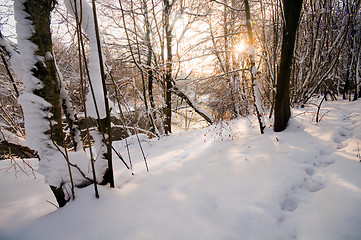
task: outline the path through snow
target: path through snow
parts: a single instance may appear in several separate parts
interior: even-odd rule
[[[315,154],[312,160],[306,159],[299,164],[304,168],[307,176],[286,194],[282,208],[285,212],[284,216],[280,219],[280,226],[291,234],[288,239],[360,239],[361,233],[359,227],[361,223],[360,218],[355,215],[361,214],[361,206],[358,202],[361,198],[361,190],[357,182],[360,177],[360,163],[357,162],[359,151],[356,147],[361,139],[361,120],[359,106],[356,104],[350,105],[344,102],[341,102],[336,105],[328,104],[323,109],[324,114],[327,114],[324,119],[325,123],[321,121],[316,129],[306,129],[306,131],[316,137],[325,141],[325,145],[320,145],[319,152]],[[350,194],[355,197],[355,201],[349,201]],[[356,192],[349,192],[346,188],[350,188]],[[351,221],[352,217],[355,217],[355,221]],[[326,191],[317,192],[323,189]],[[335,162],[337,166],[332,166]],[[340,190],[346,190],[346,193]],[[350,219],[346,218],[350,215]]]
[[[206,240],[232,239],[287,240],[291,239],[304,240],[312,239],[325,240],[361,239],[361,164],[356,156],[358,152],[357,144],[361,143],[361,109],[358,102],[325,102],[321,112],[323,119],[317,126],[313,120],[314,107],[293,110],[295,115],[286,131],[276,134],[269,128],[261,137],[255,119],[243,119],[210,127],[206,129],[175,134],[159,139],[145,140],[142,145],[146,154],[150,172],[146,173],[143,159],[137,143],[130,141],[130,151],[134,167],[133,171],[126,171],[120,161],[114,161],[117,190],[100,187],[100,200],[94,199],[92,187],[77,191],[76,201],[70,203],[64,208],[41,217],[45,212],[32,212],[31,218],[16,221],[23,223],[30,222],[27,226],[18,228],[10,224],[0,227],[0,239],[99,239],[155,239]],[[0,172],[0,187],[8,192],[0,196],[0,211],[8,213],[2,223],[20,216],[34,205],[17,210],[17,206],[22,206],[30,197],[37,208],[45,208],[51,195],[36,196],[39,186],[46,188],[45,184],[28,179],[29,186],[13,184],[12,188],[18,187],[18,193],[7,198],[9,189],[5,188],[13,178]],[[114,145],[127,160],[127,152],[122,141]],[[22,195],[22,189],[26,187],[33,190],[34,194],[29,193]],[[0,168],[4,167],[5,162],[0,162]]]

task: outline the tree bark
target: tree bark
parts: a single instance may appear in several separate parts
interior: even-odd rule
[[[29,0],[24,3],[24,11],[30,14],[29,18],[32,20],[35,30],[34,34],[30,38],[29,40],[38,46],[38,50],[34,53],[38,56],[44,56],[44,61],[38,61],[32,71],[33,76],[41,80],[43,84],[43,88],[34,90],[34,94],[41,97],[48,102],[52,104],[50,111],[53,115],[52,120],[58,121],[61,117],[61,110],[59,82],[57,77],[55,63],[53,58],[46,57],[47,52],[48,53],[52,54],[52,42],[50,28],[50,14],[55,3],[54,1],[42,0]],[[60,128],[59,124],[52,124],[52,138],[58,145],[62,145],[62,140]]]
[[[172,132],[171,127],[171,110],[172,106],[171,101],[172,77],[172,30],[170,24],[170,14],[171,6],[169,0],[164,0],[164,8],[165,22],[164,29],[165,27],[166,41],[167,57],[166,61],[165,78],[165,109],[164,111],[165,115],[165,119],[164,123],[165,133],[168,134]]]
[[[31,70],[33,76],[41,81],[43,87],[30,90],[33,94],[42,98],[47,102],[51,104],[51,107],[47,109],[42,110],[46,113],[51,113],[47,116],[50,125],[49,130],[44,133],[52,141],[59,146],[63,146],[63,140],[61,124],[61,116],[62,112],[61,108],[59,82],[57,76],[55,64],[52,54],[52,43],[50,27],[50,15],[56,1],[42,0],[28,0],[23,3],[24,9],[23,11],[29,14],[28,18],[34,27],[33,35],[28,40],[38,47],[34,55],[39,56],[39,60],[35,63],[35,67]],[[62,186],[50,186],[60,207],[64,206],[67,202],[63,191]],[[42,154],[41,151],[39,154],[41,159]]]
[[[151,132],[157,135],[157,136],[161,136],[160,135],[159,131],[156,125],[156,115],[154,111],[155,110],[155,106],[153,92],[153,79],[154,77],[152,67],[152,48],[150,36],[151,32],[151,28],[148,15],[148,7],[146,1],[143,1],[142,4],[143,6],[144,22],[146,30],[145,35],[145,43],[147,48],[147,52],[146,71],[148,79],[148,92],[150,104],[150,107],[148,107],[146,97],[146,87],[144,83],[143,90],[144,102],[149,119]]]
[[[277,132],[283,131],[287,126],[291,114],[289,94],[290,79],[291,73],[291,69],[293,56],[295,43],[295,38],[298,26],[301,9],[303,0],[283,0],[284,12],[284,24],[282,46],[281,54],[280,67],[277,79],[277,89],[275,105],[274,122],[274,131]]]

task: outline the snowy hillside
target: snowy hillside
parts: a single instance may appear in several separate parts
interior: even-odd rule
[[[76,200],[57,210],[47,201],[56,202],[49,188],[38,173],[36,180],[28,168],[29,177],[18,171],[16,176],[9,160],[0,162],[0,239],[23,239],[30,240],[51,239],[104,240],[108,239],[157,240],[168,239],[191,240],[250,239],[342,240],[361,239],[361,164],[360,160],[361,136],[361,102],[324,102],[320,112],[321,120],[317,125],[314,120],[317,108],[312,105],[293,110],[293,117],[286,131],[277,134],[267,128],[264,135],[260,135],[256,119],[243,119],[212,126],[205,129],[173,134],[161,139],[144,140],[142,144],[150,171],[146,172],[143,158],[137,142],[130,142],[130,153],[133,163],[133,171],[129,173],[118,159],[114,161],[116,189],[100,187],[100,199],[95,199],[92,187],[76,190]],[[123,142],[113,144],[128,161],[128,154]],[[30,160],[30,164],[36,167],[36,160]]]

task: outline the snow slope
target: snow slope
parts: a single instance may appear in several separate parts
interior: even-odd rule
[[[141,239],[263,239],[313,239],[322,240],[361,239],[361,166],[358,150],[361,140],[361,112],[360,101],[353,102],[339,101],[324,103],[320,113],[322,118],[317,125],[314,120],[316,108],[311,105],[293,111],[294,117],[286,131],[277,134],[267,128],[264,135],[260,135],[256,119],[242,119],[209,127],[205,129],[173,134],[162,139],[143,140],[142,145],[151,172],[146,172],[143,159],[136,141],[128,139],[129,148],[133,164],[133,173],[126,171],[120,161],[115,160],[116,190],[100,186],[100,199],[95,199],[92,187],[76,190],[76,200],[57,210],[46,201],[56,202],[40,176],[36,180],[30,175],[18,174],[17,179],[11,171],[5,172],[10,161],[0,161],[0,239]],[[117,142],[114,145],[128,161],[125,142]]]

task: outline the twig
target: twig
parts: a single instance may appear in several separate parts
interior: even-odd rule
[[[316,123],[320,122],[318,121],[322,119],[319,119],[319,114],[321,106],[323,102],[326,98],[327,94],[326,93],[317,107],[316,122]]]
[[[149,170],[145,154],[144,153],[140,140],[138,135],[136,132],[135,136],[136,134],[137,140],[138,142],[142,153],[146,168],[147,172],[149,172]]]
[[[344,118],[343,120],[347,120],[353,117],[356,117],[361,115],[359,114],[354,114],[356,115],[351,114],[350,115]]]
[[[10,145],[8,145],[9,153],[9,157],[11,160],[11,165],[4,171],[7,172],[13,167],[14,167],[15,174],[16,176],[17,171],[16,167],[17,165],[19,169],[28,176],[30,175],[25,171],[25,167],[28,166],[30,170],[31,170],[34,177],[36,180],[36,176],[35,174],[36,170],[27,162],[23,159],[21,159],[24,165],[24,167],[21,167],[14,157],[13,157],[11,153],[11,149],[10,144],[6,141],[4,140],[0,142],[4,142]],[[0,129],[0,133],[3,134],[1,130]]]
[[[28,176],[29,176],[27,172],[18,164],[14,158],[10,155],[11,159],[11,164],[8,169],[7,168],[5,172],[7,172],[12,168],[14,168],[15,174],[15,176],[17,176],[17,172],[20,171],[27,175]],[[17,166],[18,168],[20,170],[17,170]]]
[[[48,200],[46,200],[46,202],[52,205],[58,209],[59,207],[50,201]]]
[[[69,157],[68,154],[65,143],[64,134],[63,129],[60,127],[61,139],[63,146],[64,144],[64,149],[65,153],[62,152],[60,148],[56,143],[53,138],[53,126],[51,120],[52,119],[48,119],[50,127],[50,138],[51,140],[54,145],[63,156],[65,159],[67,163],[68,171],[71,184],[71,190],[73,195],[73,199],[75,199],[74,186],[74,184],[71,170]],[[61,120],[60,118],[58,125],[61,126],[62,124]]]
[[[9,77],[12,83],[14,90],[16,94],[16,97],[19,97],[19,92],[16,85],[15,81],[13,77],[6,61],[5,57],[4,57],[2,52],[1,51],[0,55]],[[7,51],[5,46],[0,46],[7,54],[10,58],[11,57],[11,53]],[[4,42],[5,40],[0,30],[0,40],[1,38]]]
[[[130,152],[129,150],[129,146],[127,142],[127,138],[125,138],[126,147],[128,155],[130,166],[131,169],[133,169],[132,164]]]
[[[61,148],[57,145],[52,136],[52,132],[51,135],[51,140],[54,145],[57,149],[63,156],[66,159],[67,163],[68,164],[73,167],[76,168],[83,177],[90,182],[94,182],[92,181],[94,180],[87,177],[86,176],[83,172],[77,165],[70,162],[69,158],[67,158],[66,154],[63,152],[62,152]]]
[[[324,116],[328,114],[331,110],[327,110],[329,111],[325,111],[327,112],[325,113],[320,117],[319,121],[321,121]]]
[[[225,7],[229,8],[234,11],[239,11],[237,12],[245,11],[245,9],[238,9],[231,6],[223,2],[215,0],[210,0],[212,1],[225,6]]]
[[[122,125],[118,124],[117,125],[115,124],[112,126],[117,127],[124,128],[128,130],[129,129],[133,129],[134,131],[138,130],[137,131],[143,132],[148,135],[152,135],[154,137],[158,137],[157,135],[147,130],[143,129],[139,127],[131,126]]]
[[[11,73],[7,63],[2,53],[1,54],[1,58],[5,67],[9,77],[13,86],[14,90],[16,94],[16,97],[19,97],[19,92],[15,83],[15,81]]]
[[[121,155],[114,147],[113,145],[112,147],[113,151],[114,151],[121,161],[123,162],[127,169],[131,169],[129,167],[122,156]]]

